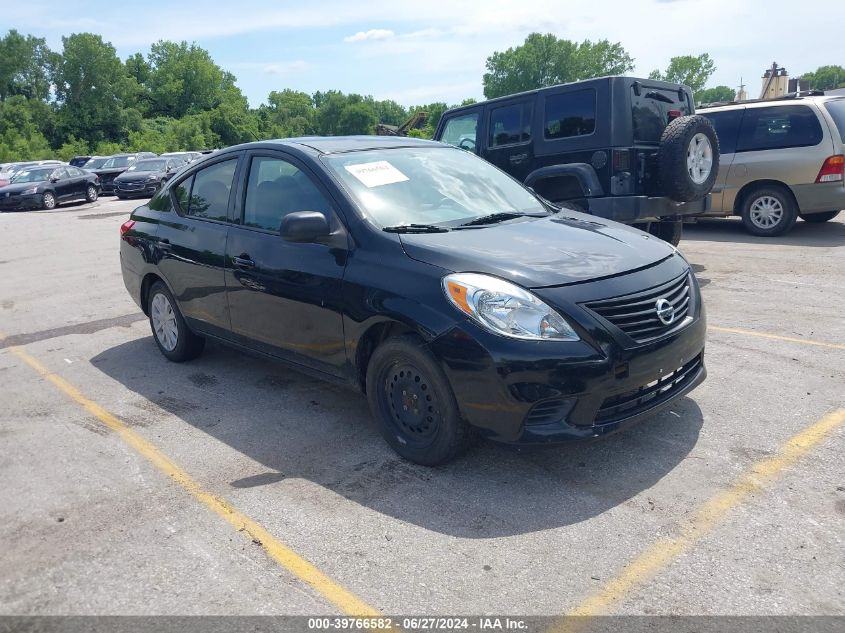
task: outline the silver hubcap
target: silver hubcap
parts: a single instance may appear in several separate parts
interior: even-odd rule
[[[702,133],[697,133],[690,142],[687,153],[687,167],[690,177],[695,184],[703,184],[707,179],[711,172],[713,161],[713,152],[711,144],[707,136]]]
[[[153,298],[151,308],[151,314],[154,333],[160,344],[168,351],[173,351],[178,343],[178,331],[175,313],[167,297],[163,293],[158,293]]]
[[[777,225],[783,219],[784,211],[782,204],[777,198],[770,196],[763,196],[753,201],[751,206],[749,216],[752,223],[756,226],[762,229],[769,229]]]
[[[89,200],[93,201],[96,200],[97,195],[96,190],[94,187],[89,187],[88,190],[88,196]]]
[[[55,204],[55,200],[52,194],[48,193],[44,195],[43,201],[45,207],[49,209],[53,208]]]

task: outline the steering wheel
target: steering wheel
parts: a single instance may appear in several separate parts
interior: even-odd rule
[[[459,142],[458,147],[465,150],[470,151],[475,151],[476,147],[476,142],[472,139],[468,138],[464,138]]]

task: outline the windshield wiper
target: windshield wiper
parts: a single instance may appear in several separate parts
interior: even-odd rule
[[[545,215],[541,215],[522,212],[499,212],[486,215],[475,218],[467,222],[460,224],[459,227],[467,227],[491,224],[526,216],[533,217],[545,217]]]
[[[440,226],[428,224],[423,224],[411,223],[385,227],[382,228],[383,231],[393,233],[438,233],[449,232],[447,228]]]

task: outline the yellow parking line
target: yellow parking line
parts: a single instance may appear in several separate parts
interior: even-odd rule
[[[713,331],[738,334],[791,342],[814,346],[845,350],[845,344],[833,343],[778,335],[736,328],[731,328],[718,326],[708,325],[708,329]]]
[[[681,524],[678,537],[660,539],[642,553],[599,590],[589,596],[566,615],[571,616],[593,616],[605,613],[616,603],[647,582],[716,528],[730,512],[794,464],[838,428],[845,424],[845,409],[839,409],[826,415],[810,426],[793,437],[774,455],[757,462],[730,487],[715,494],[698,509],[693,516]],[[561,619],[552,629],[555,631],[572,631],[586,623],[584,618]]]
[[[238,530],[244,532],[264,549],[271,558],[299,579],[309,585],[318,593],[343,612],[350,615],[377,616],[379,612],[332,579],[276,538],[257,522],[240,512],[225,501],[202,489],[199,484],[155,446],[92,400],[88,398],[63,378],[51,372],[39,361],[21,348],[15,346],[7,349],[28,365],[67,396],[82,406],[116,434],[128,445],[178,484],[195,498]]]

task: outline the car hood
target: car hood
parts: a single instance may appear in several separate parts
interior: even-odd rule
[[[7,193],[19,193],[24,190],[42,185],[45,181],[35,181],[37,182],[17,183],[12,183],[0,188],[0,195]]]
[[[447,233],[417,234],[398,234],[407,255],[413,259],[457,272],[478,272],[498,276],[528,288],[538,288],[576,283],[613,276],[651,266],[674,255],[675,249],[667,243],[646,233],[624,225],[576,212],[565,211],[556,215],[539,219],[520,220],[476,229],[454,230]]]

